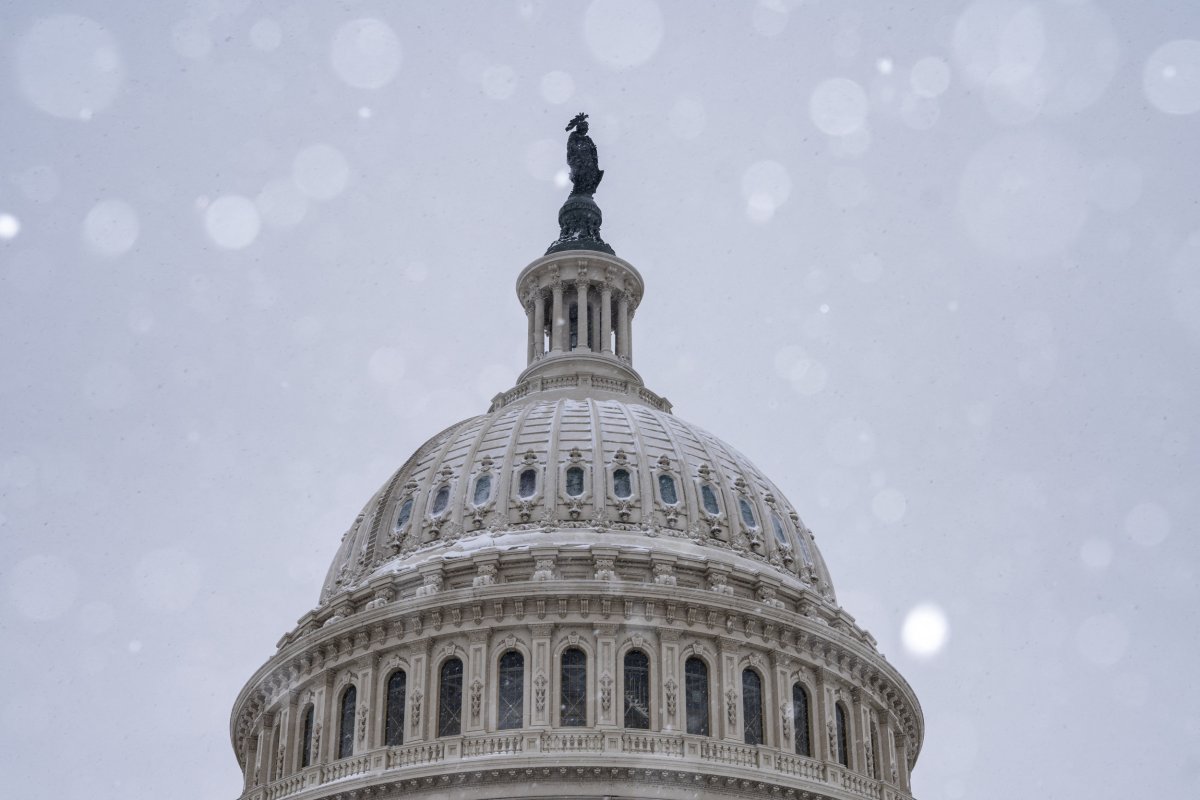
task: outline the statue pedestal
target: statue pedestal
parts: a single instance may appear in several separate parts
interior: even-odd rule
[[[614,250],[600,237],[600,229],[602,222],[602,212],[591,196],[580,194],[571,194],[559,210],[560,237],[547,249],[546,254],[569,250],[592,250],[614,255]]]

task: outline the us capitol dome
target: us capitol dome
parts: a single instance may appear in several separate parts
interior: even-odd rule
[[[303,616],[239,693],[231,717],[231,740],[245,779],[243,800],[397,798],[492,800],[503,798],[657,798],[752,797],[899,800],[911,797],[910,773],[921,746],[924,720],[913,690],[839,603],[812,533],[780,489],[733,446],[674,415],[670,402],[647,388],[633,366],[633,321],[645,290],[641,274],[602,240],[594,193],[602,177],[584,114],[571,122],[568,155],[574,189],[559,213],[560,235],[546,254],[520,271],[515,289],[527,316],[527,368],[484,414],[452,425],[417,449],[366,504],[342,539],[314,609]]]

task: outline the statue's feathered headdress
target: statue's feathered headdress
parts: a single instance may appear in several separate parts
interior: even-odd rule
[[[586,113],[581,112],[575,116],[565,128],[566,131],[570,131],[580,124],[585,123],[588,117]]]

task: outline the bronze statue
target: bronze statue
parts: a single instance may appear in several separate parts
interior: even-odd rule
[[[594,201],[593,196],[604,175],[603,170],[599,170],[597,148],[588,135],[587,113],[580,113],[573,118],[565,129],[570,132],[567,144],[567,161],[570,168],[570,178],[573,189],[559,212],[560,236],[547,250],[547,254],[570,250],[592,250],[613,254],[612,248],[601,239],[600,230],[602,219],[601,211]]]
[[[571,131],[567,145],[567,161],[570,168],[570,177],[573,187],[572,194],[592,196],[603,178],[604,172],[598,168],[598,156],[596,147],[588,134],[587,113],[578,113],[567,126],[566,130]]]

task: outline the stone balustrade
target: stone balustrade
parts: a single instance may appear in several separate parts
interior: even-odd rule
[[[481,770],[494,777],[509,771],[525,775],[551,766],[560,775],[565,769],[583,767],[589,772],[605,772],[601,765],[621,764],[623,768],[684,771],[696,782],[718,779],[723,782],[751,783],[840,800],[913,800],[900,788],[829,763],[761,746],[751,746],[682,734],[641,733],[626,731],[574,733],[528,731],[506,735],[491,734],[448,738],[440,741],[375,749],[324,765],[314,765],[279,781],[247,790],[241,800],[277,800],[325,797],[338,793],[329,784],[338,782],[337,791],[358,786],[357,777],[364,783],[416,780],[426,785],[439,776],[454,776]]]

